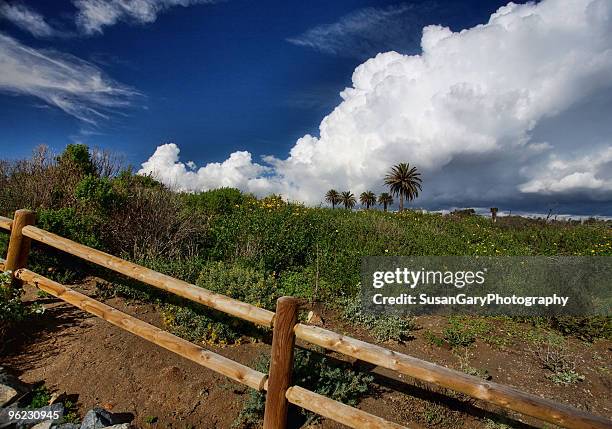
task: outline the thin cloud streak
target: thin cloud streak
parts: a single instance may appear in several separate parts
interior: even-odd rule
[[[297,36],[285,40],[294,45],[313,49],[326,54],[366,59],[380,52],[395,50],[401,48],[408,49],[411,45],[418,46],[420,31],[424,24],[423,17],[433,4],[418,5],[406,4],[401,4],[382,8],[369,7],[357,10],[342,17],[335,23],[318,25]]]
[[[52,106],[59,108],[70,115],[92,125],[96,125],[102,120],[109,119],[112,114],[132,105],[134,98],[142,95],[133,88],[119,83],[107,76],[96,66],[77,57],[52,50],[43,50],[32,48],[7,35],[0,33],[0,91],[8,93],[37,97]]]
[[[5,2],[0,2],[0,17],[12,22],[16,26],[38,38],[44,38],[57,36],[61,34],[50,26],[42,15],[24,4],[20,3],[9,4]]]
[[[145,24],[155,22],[160,13],[172,7],[179,6],[185,7],[197,4],[216,3],[216,0],[76,0],[72,2],[78,10],[76,18],[76,23],[81,32],[90,35],[103,33],[104,27],[112,26],[119,22],[132,22],[141,24]]]

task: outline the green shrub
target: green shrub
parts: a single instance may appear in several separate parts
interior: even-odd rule
[[[479,337],[485,337],[492,331],[493,327],[487,319],[480,317],[458,316],[449,317],[449,325],[444,331],[443,336],[445,341],[452,347],[465,347],[470,345]]]
[[[293,383],[302,387],[340,402],[353,406],[357,404],[359,400],[367,394],[370,389],[373,380],[373,376],[355,371],[346,365],[337,366],[330,363],[327,358],[321,356],[311,351],[303,350],[296,350],[294,358],[293,375]],[[265,394],[251,389],[248,398],[234,426],[249,427],[257,427],[263,415],[265,403]],[[269,356],[261,356],[255,364],[255,369],[268,374],[269,366]],[[300,410],[309,422],[317,417],[308,411]]]
[[[101,178],[90,175],[88,175],[77,184],[75,191],[75,197],[81,202],[88,212],[107,214],[115,207],[119,206],[122,202],[122,196],[113,188],[111,181],[107,178]]]
[[[200,210],[209,213],[220,214],[224,214],[232,212],[243,203],[246,197],[242,193],[241,191],[235,188],[220,188],[194,194],[188,194],[185,196],[187,207],[194,210]]]
[[[585,377],[583,375],[576,373],[573,369],[568,371],[564,371],[555,373],[549,376],[549,379],[556,384],[567,385],[576,383],[580,381],[584,381]]]
[[[92,161],[88,146],[83,144],[68,144],[63,153],[57,157],[57,162],[60,167],[68,165],[77,167],[83,175],[95,175],[96,173],[94,165]]]
[[[556,317],[551,322],[553,328],[565,335],[571,335],[583,340],[591,342],[598,338],[608,339],[612,339],[612,317],[607,316],[575,317],[568,316],[564,317]]]
[[[424,339],[428,344],[433,345],[440,347],[444,346],[445,342],[445,340],[437,335],[431,331],[430,332],[429,330],[424,332]]]
[[[185,303],[163,305],[164,322],[172,332],[191,341],[215,344],[232,344],[238,342],[242,336],[251,334],[256,335],[259,331],[251,325],[240,320],[207,308],[196,306],[185,306]],[[255,269],[235,264],[229,264],[222,262],[208,262],[200,272],[196,285],[207,289],[256,306],[273,310],[277,299],[280,295],[276,280],[271,276],[267,276]]]
[[[159,257],[152,259],[152,258],[137,260],[135,262],[154,270],[162,273],[182,280],[191,283],[195,284],[199,278],[200,274],[206,265],[206,262],[197,257],[184,258],[180,259],[176,258],[168,259]]]
[[[70,239],[90,247],[99,248],[103,248],[99,233],[100,225],[98,220],[90,216],[78,213],[74,208],[61,208],[59,209],[41,209],[37,211],[37,226],[40,228]]]
[[[379,341],[402,341],[412,337],[411,333],[416,327],[413,320],[394,315],[384,314],[380,315],[370,314],[363,311],[360,298],[358,297],[345,298],[340,302],[343,318],[350,322],[361,326],[369,330],[372,335]]]
[[[232,324],[228,317],[218,314],[214,317],[212,311],[204,308],[193,308],[188,306],[169,304],[164,304],[162,308],[162,314],[164,319],[164,323],[172,333],[195,343],[222,344],[221,345],[238,343],[241,337],[240,330],[236,329],[236,323]]]
[[[37,227],[93,248],[106,250],[100,236],[100,221],[92,216],[81,214],[73,208],[64,208],[60,209],[40,209],[37,213]],[[83,276],[85,272],[86,263],[77,258],[60,251],[51,248],[34,246],[30,258],[29,266],[32,270],[44,274],[52,279],[61,283],[71,283]]]
[[[46,386],[42,385],[35,388],[32,392],[32,398],[27,408],[31,409],[35,409],[43,407],[49,405],[49,401],[51,400],[51,393]]]
[[[287,271],[282,273],[279,279],[280,288],[282,295],[291,296],[310,299],[314,297],[315,293],[318,293],[318,299],[321,295],[321,291],[329,289],[326,281],[319,279],[319,286],[317,291],[316,284],[317,280],[316,275],[311,268],[306,268],[301,270]]]
[[[119,172],[119,174],[113,180],[113,185],[122,192],[129,193],[138,188],[151,189],[157,189],[161,190],[166,188],[161,182],[156,180],[150,175],[134,174],[133,169],[130,167]]]
[[[247,303],[271,310],[275,308],[276,299],[281,296],[277,281],[271,276],[267,276],[260,271],[253,268],[242,266],[238,264],[230,264],[223,262],[209,262],[201,272],[196,284],[199,286],[217,293],[223,294]]]
[[[5,336],[10,328],[14,323],[22,321],[34,314],[39,314],[43,312],[43,307],[39,305],[25,306],[21,300],[23,289],[11,286],[11,273],[7,271],[0,273],[0,342]]]

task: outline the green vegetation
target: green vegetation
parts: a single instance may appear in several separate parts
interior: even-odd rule
[[[421,174],[417,171],[416,167],[412,167],[407,163],[401,163],[392,167],[391,171],[385,176],[384,181],[387,186],[389,186],[391,194],[394,195],[399,196],[399,212],[403,211],[404,207],[404,198],[407,201],[411,201],[417,197],[421,189],[422,183]]]
[[[612,230],[607,222],[547,222],[543,220],[501,217],[494,225],[489,219],[469,214],[446,215],[405,210],[393,213],[373,209],[372,195],[364,196],[363,202],[370,210],[354,211],[329,208],[309,208],[274,195],[259,199],[235,189],[226,188],[191,194],[173,192],[151,177],[136,175],[131,168],[125,168],[108,153],[93,153],[82,145],[70,145],[61,156],[51,156],[45,148],[39,148],[31,159],[14,162],[0,162],[0,214],[9,216],[18,208],[34,208],[42,228],[170,275],[266,308],[273,308],[275,297],[287,294],[325,303],[337,308],[356,296],[359,289],[361,260],[363,256],[391,255],[612,255]],[[32,268],[62,282],[72,282],[85,273],[96,273],[112,281],[103,293],[160,301],[170,329],[194,340],[236,342],[242,329],[233,319],[224,329],[225,317],[151,291],[63,254],[35,246],[30,262]],[[588,341],[601,337],[611,338],[611,318],[559,318],[554,320],[530,321]],[[425,333],[431,342],[459,346],[469,345],[479,337],[486,338],[492,321],[461,318],[451,322],[441,336]],[[361,325],[382,341],[403,339],[414,329],[412,322],[404,319],[375,319],[357,312],[346,316],[350,322]],[[412,166],[400,164],[394,167],[386,179],[392,193],[407,201],[417,197],[421,181],[419,173]],[[350,192],[339,193],[331,189],[325,197],[334,208],[337,204],[355,205],[355,196]],[[385,208],[393,201],[390,193],[378,196],[378,203]],[[511,334],[513,324],[503,321],[507,335],[498,338],[501,344]],[[0,250],[5,251],[6,235],[0,233]]]
[[[23,293],[23,289],[11,287],[11,276],[10,272],[0,272],[0,343],[13,324],[24,320],[28,317],[35,314],[41,314],[44,310],[41,305],[33,305],[27,306],[20,300]]]
[[[144,417],[144,422],[150,425],[157,423],[158,419],[156,416],[149,416],[151,415]]]
[[[297,350],[294,358],[293,379],[295,384],[330,398],[349,405],[356,405],[361,397],[366,395],[373,380],[373,376],[361,373],[352,369],[347,365],[331,365],[327,358],[311,351]],[[235,424],[240,427],[258,427],[263,416],[265,397],[263,393],[250,389],[248,398]],[[255,369],[267,374],[269,366],[269,357],[263,354],[255,363]],[[307,421],[317,419],[315,415],[302,409],[301,412]]]
[[[376,196],[372,191],[365,191],[367,192],[362,192],[359,199],[361,204],[363,205],[368,209],[372,206],[376,204],[377,197]]]
[[[389,205],[393,204],[393,197],[388,193],[384,192],[379,195],[378,199],[378,203],[379,205],[383,205],[383,209],[386,213]]]
[[[359,297],[343,298],[340,303],[341,312],[344,319],[351,323],[369,330],[372,335],[379,341],[402,341],[412,338],[411,332],[417,328],[413,320],[393,315],[375,315],[364,312]]]
[[[37,387],[32,391],[32,395],[31,400],[27,408],[31,409],[35,409],[43,407],[49,405],[51,398],[51,393],[46,386],[42,385]]]

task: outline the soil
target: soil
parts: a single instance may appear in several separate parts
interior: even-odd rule
[[[121,413],[140,428],[231,428],[248,396],[248,388],[226,378],[51,297],[40,299],[32,288],[27,287],[26,300],[42,301],[46,310],[40,318],[17,327],[14,335],[4,346],[1,365],[15,372],[23,382],[34,384],[44,383],[51,390],[74,396],[80,416],[95,406],[101,406],[115,413]],[[442,332],[446,320],[439,317],[421,317],[416,320],[422,329],[415,332],[415,338],[404,343],[384,343],[385,347],[455,369],[465,369],[466,361],[471,368],[487,372],[493,382],[508,384],[538,395],[607,417],[612,419],[612,341],[588,343],[571,338],[569,350],[585,380],[573,384],[559,385],[551,381],[526,344],[509,347],[491,344],[478,339],[474,345],[460,352],[430,344],[426,339],[425,332]],[[364,363],[348,360],[355,367],[372,371],[375,376],[375,389],[358,405],[361,409],[412,428],[485,428],[489,429],[545,427],[541,422],[515,413],[506,412],[497,407]],[[220,347],[204,346],[222,355],[251,367],[261,354],[270,352],[268,343],[251,341],[240,345]],[[154,304],[128,301],[118,298],[103,300],[109,305],[154,325],[164,327],[161,315]],[[344,323],[333,312],[320,310],[326,328],[371,342],[377,343],[366,331]],[[322,418],[308,427],[326,429],[344,427]],[[95,295],[94,279],[73,288],[91,296]],[[293,418],[292,427],[299,427],[304,423]],[[330,359],[348,359],[331,353]]]

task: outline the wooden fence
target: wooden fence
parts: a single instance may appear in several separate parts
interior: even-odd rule
[[[136,335],[258,391],[267,391],[263,429],[286,429],[288,403],[293,404],[353,428],[401,428],[405,427],[297,386],[290,385],[295,338],[424,381],[551,423],[567,428],[586,429],[612,429],[612,422],[605,418],[504,385],[492,382],[346,336],[318,327],[297,322],[298,300],[284,296],[277,301],[276,313],[207,290],[64,238],[34,226],[34,213],[27,210],[17,210],[13,219],[0,217],[0,229],[11,231],[6,261],[0,258],[0,269],[12,271],[15,287],[28,283],[64,301]],[[120,311],[27,269],[27,260],[32,240],[49,246],[155,287],[225,313],[273,330],[270,373],[265,374],[205,349]]]

